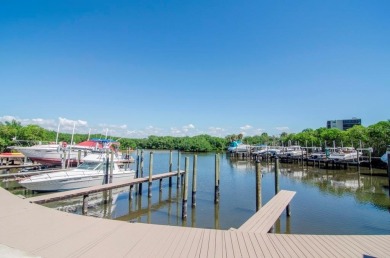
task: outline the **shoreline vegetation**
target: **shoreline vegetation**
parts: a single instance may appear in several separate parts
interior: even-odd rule
[[[362,147],[364,148],[373,147],[373,156],[380,156],[386,151],[386,147],[390,144],[390,119],[365,127],[361,125],[357,125],[345,131],[335,128],[328,129],[323,127],[316,129],[305,129],[301,132],[297,133],[290,133],[284,132],[277,136],[273,136],[269,135],[265,132],[260,135],[250,136],[245,136],[242,134],[237,134],[227,135],[225,138],[212,136],[205,134],[193,136],[178,137],[170,136],[159,136],[151,135],[146,138],[122,138],[114,136],[110,136],[111,139],[118,139],[121,145],[121,149],[145,149],[178,150],[189,152],[209,152],[214,151],[221,152],[226,150],[230,142],[237,140],[241,140],[244,144],[257,145],[261,144],[272,145],[282,145],[286,146],[291,144],[312,147],[333,147],[333,144],[338,147],[345,146],[351,146],[357,148]],[[30,125],[22,126],[20,122],[14,120],[10,122],[0,123],[0,151],[3,152],[10,146],[15,145],[14,139],[22,140],[21,143],[31,141],[53,142],[56,138],[57,132],[45,129],[37,125]],[[59,133],[58,141],[70,142],[72,138],[71,133]],[[88,139],[88,134],[73,134],[73,141],[77,143]],[[89,138],[102,138],[101,134],[92,134]]]

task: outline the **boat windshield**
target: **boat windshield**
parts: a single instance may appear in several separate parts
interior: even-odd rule
[[[99,170],[103,165],[102,163],[92,162],[84,162],[78,166],[78,169],[93,170]]]

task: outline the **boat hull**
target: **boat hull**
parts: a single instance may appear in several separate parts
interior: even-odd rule
[[[59,176],[56,179],[54,175],[53,178],[49,180],[35,181],[28,181],[28,179],[19,182],[19,184],[26,188],[30,190],[41,192],[64,191],[72,190],[100,185],[104,184],[105,174],[92,174],[90,175],[77,175],[66,178]],[[135,171],[127,171],[122,173],[116,174],[113,175],[113,183],[134,179],[135,175]],[[61,173],[66,173],[65,171]],[[51,175],[47,174],[49,177]]]

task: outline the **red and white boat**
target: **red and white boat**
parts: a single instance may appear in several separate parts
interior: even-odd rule
[[[20,152],[32,161],[39,163],[43,165],[55,166],[59,166],[65,163],[71,165],[69,166],[74,166],[78,164],[79,154],[79,150],[81,153],[81,157],[83,157],[90,153],[95,152],[101,152],[107,149],[111,149],[117,151],[119,147],[119,142],[111,140],[103,139],[92,139],[73,145],[69,145],[65,142],[44,144],[37,144],[32,146],[26,147],[14,146],[11,148]]]

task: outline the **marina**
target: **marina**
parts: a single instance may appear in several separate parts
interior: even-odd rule
[[[289,163],[280,163],[279,186],[282,192],[286,190],[296,192],[288,212],[284,212],[283,204],[274,217],[271,233],[245,231],[243,226],[252,220],[252,216],[257,215],[255,181],[256,161],[231,159],[228,155],[222,155],[220,161],[219,202],[215,204],[214,168],[216,164],[215,155],[208,155],[198,155],[198,182],[196,207],[188,207],[188,217],[182,219],[183,187],[176,187],[177,180],[173,180],[173,186],[169,188],[169,180],[165,181],[160,184],[151,186],[151,194],[149,198],[149,187],[142,190],[141,194],[134,189],[131,195],[130,184],[126,185],[123,191],[100,203],[88,205],[87,217],[112,218],[118,223],[133,222],[125,224],[133,233],[125,238],[134,240],[132,247],[113,245],[113,241],[120,241],[117,237],[126,235],[124,228],[113,234],[104,238],[107,242],[126,252],[110,253],[115,256],[138,255],[145,256],[161,252],[180,255],[185,252],[188,256],[197,256],[201,253],[206,256],[259,256],[270,257],[283,255],[287,257],[304,256],[315,253],[319,256],[343,256],[354,257],[366,254],[378,257],[386,257],[389,252],[381,240],[387,242],[390,229],[386,222],[389,215],[389,196],[385,178],[377,178],[366,175],[366,168],[361,168],[360,174],[356,169],[340,170],[325,170],[303,164]],[[266,209],[268,203],[273,203],[275,192],[275,163],[263,161],[261,165],[262,181],[262,203],[260,211]],[[345,208],[342,217],[334,207],[339,206],[345,207],[360,205],[346,196],[355,193],[367,193],[374,190],[376,196],[382,196],[381,201],[372,199],[374,210],[364,205],[359,208]],[[173,177],[177,176],[176,165],[177,160],[169,161],[171,153],[157,150],[154,154],[153,171],[160,171],[173,166]],[[63,205],[74,205],[79,206],[70,213],[83,214],[83,199],[82,195],[67,200],[46,202],[45,206],[53,208]],[[82,247],[80,242],[76,247],[88,250],[81,256],[97,253],[104,244]],[[157,241],[154,250],[143,250],[140,240],[148,236],[148,242]],[[30,198],[24,199],[27,203],[49,198],[49,195],[34,195]],[[151,163],[149,153],[145,150],[144,170],[148,172]],[[193,162],[193,154],[181,153],[180,164],[184,164],[187,157]],[[328,193],[319,199],[316,187],[322,189],[325,185]],[[345,197],[333,199],[333,189],[338,192],[342,189]],[[17,194],[24,193],[15,185],[15,191],[9,189]],[[148,185],[149,179],[147,174],[142,181]],[[38,248],[50,253],[53,248]],[[192,184],[192,176],[188,176],[188,186]],[[326,248],[319,247],[318,243],[327,243]],[[371,218],[370,223],[363,222],[365,217]],[[157,244],[160,238],[165,239],[164,244]],[[144,236],[143,230],[153,233]],[[288,214],[292,216],[280,216],[280,212]],[[68,247],[76,253],[75,246]],[[86,193],[91,199],[94,194]],[[36,250],[19,247],[22,250]],[[43,227],[42,232],[50,233]],[[234,189],[236,195],[229,194]],[[301,182],[302,186],[298,186],[296,182]],[[65,191],[57,195],[66,195]],[[68,216],[73,214],[60,212]],[[109,185],[99,186],[109,188]],[[378,231],[366,230],[372,228]],[[91,239],[86,242],[96,241]],[[174,250],[169,249],[174,246]]]

